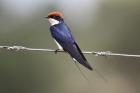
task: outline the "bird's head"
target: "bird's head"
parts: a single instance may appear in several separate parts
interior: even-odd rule
[[[55,25],[58,24],[63,21],[63,17],[61,13],[57,11],[53,11],[55,12],[50,12],[47,17],[44,17],[48,19],[51,25]]]

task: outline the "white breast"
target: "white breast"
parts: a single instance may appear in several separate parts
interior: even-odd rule
[[[63,48],[54,38],[54,40],[56,43],[58,47],[58,49],[63,50]]]

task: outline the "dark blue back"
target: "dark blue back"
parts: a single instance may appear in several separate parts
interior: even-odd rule
[[[62,21],[61,23],[50,27],[51,33],[53,38],[63,47],[64,51],[68,52],[72,58],[76,59],[79,63],[83,65],[89,69],[92,70],[92,68],[88,63],[86,59],[82,53],[80,49],[74,39],[70,31],[70,30],[66,24]]]

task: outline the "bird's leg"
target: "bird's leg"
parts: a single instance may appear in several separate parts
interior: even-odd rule
[[[54,52],[55,52],[56,55],[59,50],[60,52],[60,49],[56,49]]]

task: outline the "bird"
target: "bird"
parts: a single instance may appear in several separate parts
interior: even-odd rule
[[[93,69],[91,65],[90,65],[85,57],[82,52],[77,43],[72,35],[70,28],[68,27],[64,20],[62,13],[58,11],[53,11],[49,13],[48,14],[45,18],[47,18],[50,24],[50,30],[52,38],[53,38],[56,43],[58,47],[55,52],[57,53],[60,50],[64,51],[70,55],[74,62],[78,62],[85,67],[92,71]]]

